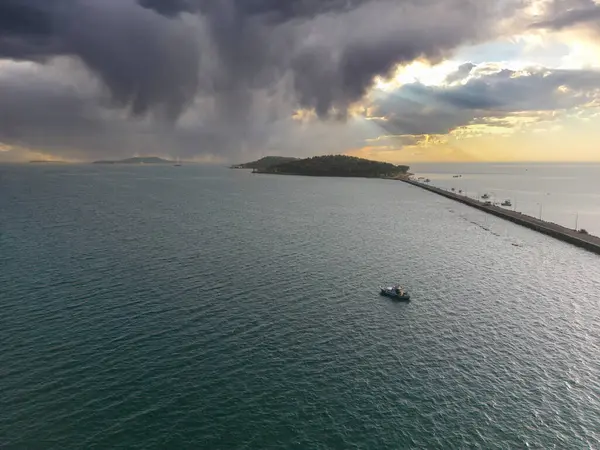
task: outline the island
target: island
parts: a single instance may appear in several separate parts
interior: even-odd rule
[[[65,164],[66,162],[67,161],[57,160],[30,160],[29,163],[34,164]]]
[[[176,162],[157,157],[135,157],[119,160],[106,160],[94,161],[93,164],[173,164]]]
[[[258,160],[242,164],[233,165],[229,168],[236,169],[249,169],[264,170],[277,165],[285,163],[299,160],[300,159],[295,157],[275,156],[267,156]]]
[[[410,167],[405,165],[396,165],[389,163],[376,161],[355,157],[343,155],[325,155],[296,160],[274,165],[263,169],[255,169],[253,173],[261,173],[291,175],[342,177],[383,178],[396,179],[401,179],[409,176],[408,171]]]

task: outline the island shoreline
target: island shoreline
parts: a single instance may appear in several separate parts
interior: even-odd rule
[[[266,175],[271,175],[294,176],[307,177],[330,178],[350,178],[373,179],[380,179],[400,181],[403,179],[399,178],[386,176],[371,176],[349,175],[312,174],[294,173],[286,172],[260,171],[253,170],[251,173],[253,174]]]

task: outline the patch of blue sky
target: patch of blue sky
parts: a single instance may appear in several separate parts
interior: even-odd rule
[[[555,41],[550,43],[536,44],[534,40],[526,40],[524,39],[512,40],[508,40],[495,41],[464,48],[458,51],[454,56],[454,60],[464,62],[470,61],[474,64],[495,63],[507,63],[507,65],[526,63],[540,65],[548,67],[555,67],[559,66],[563,58],[569,55],[571,50],[569,46],[563,43]]]

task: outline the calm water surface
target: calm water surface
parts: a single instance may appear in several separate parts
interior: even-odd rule
[[[156,167],[36,166],[0,166],[0,448],[172,448],[257,449],[506,448],[600,449],[600,259],[595,255],[403,183],[378,180],[261,176],[242,171],[193,167]],[[397,303],[376,295],[379,283],[402,281],[414,296],[410,303]]]
[[[469,164],[417,164],[410,169],[420,176],[428,177],[433,185],[447,189],[463,190],[469,197],[478,198],[486,192],[492,201],[499,203],[507,199],[511,200],[512,208],[523,213],[559,224],[571,228],[583,228],[600,237],[600,164],[596,163],[575,164],[548,163],[488,164],[473,163]],[[461,174],[460,178],[453,177]]]

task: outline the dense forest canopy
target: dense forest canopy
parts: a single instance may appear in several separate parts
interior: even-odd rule
[[[255,169],[266,169],[270,167],[284,163],[298,160],[299,159],[294,157],[274,156],[267,156],[258,160],[242,164],[232,166],[232,168]]]
[[[318,156],[284,163],[272,166],[264,171],[268,173],[293,174],[299,175],[351,177],[393,177],[408,173],[409,166],[401,165],[395,165],[390,163],[374,161],[356,157],[341,155],[327,155],[325,156]]]

